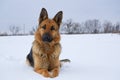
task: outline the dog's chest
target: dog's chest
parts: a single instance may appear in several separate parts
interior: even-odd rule
[[[52,54],[55,50],[54,46],[45,45],[41,47],[43,48],[41,49],[43,53],[48,54]]]

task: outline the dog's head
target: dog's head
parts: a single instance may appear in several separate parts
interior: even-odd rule
[[[45,8],[42,8],[39,18],[39,25],[37,30],[35,34],[35,38],[38,42],[42,43],[40,42],[44,43],[59,42],[60,40],[60,36],[59,31],[60,25],[62,21],[63,12],[61,11],[60,11],[55,15],[53,19],[49,19],[48,16],[48,14]]]

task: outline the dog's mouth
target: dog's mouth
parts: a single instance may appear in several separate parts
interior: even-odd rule
[[[45,33],[44,35],[43,33],[42,40],[44,42],[52,42],[53,39],[49,33]]]

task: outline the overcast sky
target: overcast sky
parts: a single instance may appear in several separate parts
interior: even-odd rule
[[[38,20],[39,14],[41,10],[43,7],[47,9],[48,13],[50,18],[53,18],[56,13],[61,10],[62,10],[64,14],[63,21],[66,21],[68,19],[72,19],[74,21],[78,22],[82,22],[89,19],[99,19],[101,21],[108,20],[114,23],[116,22],[120,22],[120,0],[0,0],[0,32],[7,30],[10,25],[22,26],[25,25],[26,29],[30,29],[28,30],[32,29],[30,28],[38,24]]]

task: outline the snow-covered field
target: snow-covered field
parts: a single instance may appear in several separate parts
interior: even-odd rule
[[[71,61],[71,63],[65,63],[61,69],[59,76],[55,78],[51,78],[54,80],[120,80],[120,35],[116,34],[100,34],[94,35],[89,34],[85,35],[62,35],[61,43],[62,45],[62,52],[60,57],[61,59],[65,58],[69,58]],[[50,78],[45,78],[42,76],[34,72],[32,68],[29,66],[25,64],[25,59],[27,54],[28,54],[32,44],[32,42],[34,39],[34,37],[32,36],[10,36],[6,37],[0,37],[0,80],[39,80],[52,79]]]

